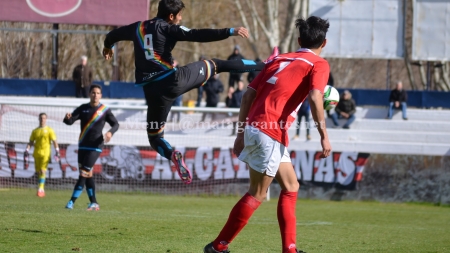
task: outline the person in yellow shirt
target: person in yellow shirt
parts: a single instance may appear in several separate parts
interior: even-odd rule
[[[46,125],[47,116],[46,113],[39,113],[39,122],[40,126],[34,129],[31,134],[29,143],[28,144],[24,156],[24,160],[27,161],[29,154],[29,150],[33,144],[35,146],[34,150],[33,155],[35,162],[35,167],[36,173],[39,179],[39,186],[37,196],[41,197],[45,197],[45,193],[44,189],[46,173],[49,160],[50,160],[51,152],[50,146],[52,141],[56,151],[56,155],[55,159],[59,160],[59,148],[58,144],[56,140],[56,136],[52,128]]]

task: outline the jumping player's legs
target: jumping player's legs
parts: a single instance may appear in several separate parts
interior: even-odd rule
[[[91,203],[97,203],[95,192],[95,183],[93,177],[93,167],[96,161],[100,155],[100,152],[88,150],[78,150],[78,156],[79,170],[80,174],[74,189],[70,202],[74,203],[81,194],[83,190],[85,183],[86,185],[87,193]]]
[[[147,115],[147,131],[148,139],[152,148],[157,151],[160,155],[173,162],[180,177],[184,183],[191,183],[192,179],[192,175],[183,160],[181,152],[174,150],[168,142],[164,138],[164,129],[167,118],[173,102],[181,93],[184,87],[177,86],[175,80],[176,75],[172,75],[164,82],[159,82],[151,83],[143,87],[148,106]]]

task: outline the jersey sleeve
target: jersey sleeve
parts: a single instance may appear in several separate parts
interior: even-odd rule
[[[53,129],[52,128],[48,129],[50,130],[49,133],[50,140],[55,141],[56,139],[56,135]]]
[[[322,93],[323,93],[328,80],[329,74],[330,72],[328,62],[324,60],[315,63],[312,70],[311,75],[311,79],[310,90],[314,90],[314,89],[318,90]]]
[[[36,132],[37,131],[33,130],[30,136],[30,137],[29,141],[32,142],[34,142],[36,139]]]
[[[106,113],[106,117],[105,119],[111,127],[112,128],[108,131],[111,132],[114,136],[114,133],[118,130],[119,126],[119,124],[117,120],[113,114],[112,113],[110,109],[108,109]]]
[[[81,106],[77,108],[72,112],[72,117],[70,119],[66,119],[64,116],[63,122],[68,125],[72,125],[77,119],[78,121],[81,111],[82,111]]]
[[[218,29],[190,29],[186,27],[177,25],[170,25],[166,27],[168,34],[174,38],[179,41],[203,42],[209,42],[223,40],[230,36],[230,28]]]
[[[136,31],[136,27],[138,23],[138,22],[132,24],[115,29],[108,33],[104,41],[104,47],[107,48],[111,48],[116,42],[123,41],[132,41],[134,37]]]

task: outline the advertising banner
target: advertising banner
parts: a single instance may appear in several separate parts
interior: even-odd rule
[[[0,0],[0,21],[34,22],[47,23],[76,24],[103,25],[107,25],[120,26],[129,24],[134,22],[148,19],[149,9],[149,0],[131,0],[127,1],[113,0],[21,0]]]

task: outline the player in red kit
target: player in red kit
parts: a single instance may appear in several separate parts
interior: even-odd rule
[[[243,228],[265,197],[269,186],[275,177],[282,189],[278,202],[277,214],[282,241],[282,253],[304,252],[297,249],[296,244],[296,203],[299,184],[287,150],[289,142],[288,129],[294,121],[297,109],[304,99],[309,98],[312,115],[321,137],[322,158],[329,156],[331,152],[331,148],[325,126],[323,102],[323,92],[329,76],[329,66],[326,60],[319,56],[326,43],[326,34],[330,25],[327,20],[313,16],[306,19],[296,19],[296,26],[299,30],[300,34],[298,41],[300,49],[294,52],[279,55],[266,64],[263,70],[252,82],[243,97],[239,117],[239,132],[234,144],[234,153],[250,167],[250,186],[248,191],[237,203],[231,211],[227,222],[215,240],[204,247],[204,253],[228,253],[228,246]]]

